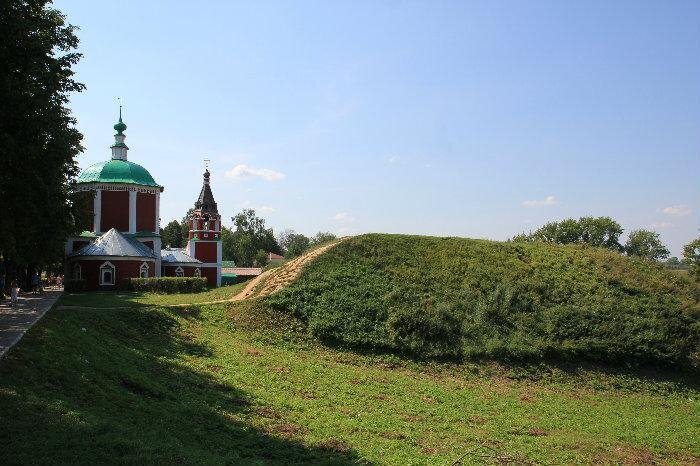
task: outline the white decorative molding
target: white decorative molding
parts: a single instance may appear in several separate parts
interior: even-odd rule
[[[102,285],[111,285],[109,286],[115,285],[116,281],[116,270],[115,265],[108,261],[104,263],[99,267],[99,284]],[[105,272],[110,272],[111,282],[105,280]]]
[[[155,218],[155,232],[159,234],[160,228],[160,192],[159,190],[156,194]]]
[[[101,189],[96,189],[95,193],[93,205],[93,211],[94,215],[93,222],[93,229],[95,233],[100,233],[101,231]]]
[[[175,276],[178,277],[184,277],[184,269],[183,271],[182,267],[178,266],[175,270]]]
[[[149,266],[148,264],[145,260],[140,267],[139,272],[140,279],[141,278],[148,278],[149,276]]]
[[[116,183],[79,183],[76,188],[77,191],[91,191],[95,190],[114,191],[133,191],[141,193],[158,194],[163,190],[159,187],[150,187],[132,184]]]
[[[155,262],[155,277],[161,277],[162,273],[161,274],[162,262],[162,241],[160,237],[158,237],[153,239],[154,252],[156,253],[157,258]]]

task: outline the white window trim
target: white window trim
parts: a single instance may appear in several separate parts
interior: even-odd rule
[[[80,280],[82,279],[82,268],[80,264],[75,264],[73,268],[73,279]]]
[[[182,267],[180,266],[178,266],[175,270],[175,277],[184,277],[184,271]]]
[[[198,277],[201,278],[201,269],[198,267],[196,267],[194,273],[194,277]]]
[[[110,262],[108,261],[104,263],[99,267],[99,279],[100,285],[109,286],[114,286],[116,282],[116,267]],[[104,276],[103,271],[107,268],[111,269],[112,282],[108,283],[104,282],[103,278]]]
[[[140,267],[139,276],[141,278],[148,278],[149,276],[150,268],[147,262],[144,261]],[[143,274],[144,270],[146,272],[145,277]]]

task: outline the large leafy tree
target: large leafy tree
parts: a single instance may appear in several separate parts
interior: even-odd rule
[[[161,231],[161,238],[163,247],[180,248],[184,247],[186,238],[183,234],[182,224],[176,220],[171,220]]]
[[[222,225],[221,229],[222,251],[222,259],[226,261],[235,261],[235,248],[233,230],[227,227]]]
[[[625,252],[630,256],[643,258],[655,261],[663,259],[669,256],[670,252],[661,241],[658,233],[643,229],[639,229],[631,232],[624,248]]]
[[[323,232],[319,231],[318,233],[311,238],[310,246],[315,246],[319,245],[333,241],[337,239],[336,235],[330,232]]]
[[[78,172],[76,157],[82,150],[81,144],[82,136],[75,127],[75,120],[67,106],[70,93],[83,91],[84,85],[74,81],[72,68],[82,56],[75,52],[78,42],[74,26],[67,24],[65,17],[46,0],[3,0],[0,4],[0,147],[3,163],[0,176],[0,253],[18,265],[45,264],[61,260],[65,238],[79,229],[85,223],[87,198],[74,192],[74,179]]]
[[[688,265],[689,269],[689,273],[695,277],[696,279],[700,279],[700,238],[698,238],[684,246],[683,251],[684,262]]]
[[[298,256],[304,253],[310,247],[310,239],[304,235],[296,232],[290,229],[286,229],[279,236],[278,241],[285,254],[285,256],[289,258]]]
[[[265,220],[257,216],[255,210],[251,209],[246,209],[232,218],[235,228],[230,235],[227,233],[222,232],[223,252],[225,258],[229,258],[235,261],[238,266],[252,266],[260,262],[261,257],[268,252],[281,253],[281,249],[274,236],[273,230],[265,226]]]
[[[519,235],[513,238],[514,241],[540,241],[561,244],[586,244],[597,247],[602,247],[618,251],[622,249],[619,240],[623,230],[619,223],[609,217],[582,217],[578,219],[568,219],[558,222],[550,222],[533,232]]]

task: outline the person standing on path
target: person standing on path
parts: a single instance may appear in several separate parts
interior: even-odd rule
[[[12,307],[16,306],[18,299],[19,287],[16,279],[13,279],[10,285],[11,303]]]
[[[34,271],[31,277],[31,291],[36,294],[39,290],[39,277],[38,272]]]

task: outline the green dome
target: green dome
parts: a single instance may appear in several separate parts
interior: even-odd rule
[[[156,183],[151,175],[146,169],[139,165],[128,161],[111,159],[107,161],[97,163],[89,167],[82,171],[77,180],[78,183],[91,183],[95,182],[110,183],[114,183],[135,184],[144,186],[162,187]]]
[[[119,121],[119,122],[114,125],[114,129],[121,133],[127,129],[127,128],[126,124],[121,121],[121,117]]]

